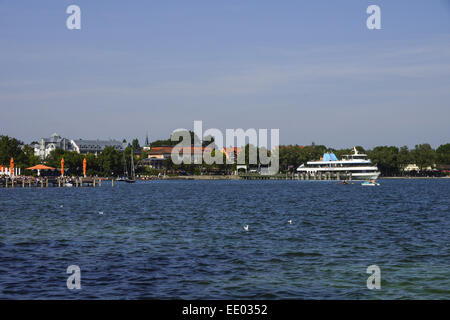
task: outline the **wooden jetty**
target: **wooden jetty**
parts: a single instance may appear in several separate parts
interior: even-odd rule
[[[41,188],[58,187],[56,188],[69,187],[73,187],[77,188],[82,187],[102,187],[102,181],[106,180],[106,179],[95,177],[70,177],[72,178],[64,177],[39,177],[19,176],[17,177],[6,177],[0,178],[0,188],[30,188],[34,187]],[[111,186],[114,187],[114,179],[111,179]]]

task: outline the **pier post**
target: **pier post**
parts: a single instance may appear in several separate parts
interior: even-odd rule
[[[83,179],[84,178],[80,177],[80,187],[82,187],[83,183]]]
[[[41,188],[43,188],[43,184],[44,184],[43,178],[41,178],[40,183],[41,184]]]
[[[15,182],[13,178],[11,184],[11,186],[13,189],[14,187]]]
[[[111,183],[112,187],[114,187],[114,178],[112,178]]]
[[[340,180],[340,174],[338,171],[336,174],[336,180]]]
[[[23,177],[22,182],[22,188],[25,188],[25,180]]]
[[[48,178],[46,178],[45,183],[46,184],[46,188],[48,188]]]
[[[29,180],[29,186],[31,189],[31,177]]]
[[[103,186],[102,185],[102,179],[99,179],[99,187]]]
[[[93,186],[95,189],[96,185],[96,180],[94,177],[93,182]]]
[[[5,178],[5,188],[8,188],[8,178]]]
[[[352,181],[352,174],[350,171],[349,176],[349,180]]]

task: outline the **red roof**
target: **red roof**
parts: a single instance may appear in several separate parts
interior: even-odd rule
[[[149,152],[149,154],[153,155],[162,154],[170,154],[175,148],[175,152],[180,152],[185,153],[183,152],[190,153],[201,153],[205,151],[205,150],[210,151],[212,151],[212,149],[208,147],[184,147],[170,146],[167,146],[163,147],[153,147]]]
[[[237,154],[242,151],[242,148],[236,147],[226,147],[222,149],[223,152],[228,153],[229,153],[233,152]]]

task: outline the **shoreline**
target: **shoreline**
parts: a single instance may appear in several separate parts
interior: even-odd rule
[[[446,176],[442,177],[382,177],[378,179],[404,179],[408,180],[413,179],[449,179],[450,177],[450,176]]]
[[[248,180],[240,176],[232,175],[221,176],[209,175],[195,175],[191,176],[173,176],[159,177],[154,177],[147,179],[138,179],[142,181],[161,180]],[[377,180],[389,179],[394,180],[413,180],[418,179],[416,180],[423,179],[450,179],[450,176],[446,176],[444,177],[381,177]],[[268,178],[271,176],[267,176],[267,180],[287,180],[310,181],[316,181],[312,179],[311,180],[291,179],[293,178],[284,179],[280,177],[276,178],[272,177],[272,179]],[[363,180],[352,180],[355,181],[365,181]],[[327,181],[325,180],[316,180],[319,181]],[[329,180],[332,181],[336,181],[338,180]],[[254,180],[259,180],[258,178]],[[340,181],[344,180],[339,180]]]

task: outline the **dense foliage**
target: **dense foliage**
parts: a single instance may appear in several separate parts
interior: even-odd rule
[[[11,158],[13,158],[16,167],[23,167],[25,168],[33,165],[39,162],[38,157],[34,156],[34,149],[28,145],[24,145],[24,143],[14,138],[11,138],[7,136],[0,136],[0,165],[9,167]]]
[[[141,152],[138,140],[136,138],[129,147],[122,152],[107,146],[99,155],[91,154],[82,155],[75,152],[70,152],[57,149],[51,152],[44,162],[48,165],[59,169],[63,157],[65,170],[69,175],[82,175],[83,159],[87,159],[87,175],[118,176],[124,174],[124,166],[129,168],[131,154],[133,154],[135,165],[141,159],[147,157],[147,152]],[[360,146],[356,147],[359,151],[367,153],[372,162],[376,164],[383,175],[401,175],[408,164],[416,164],[420,170],[425,170],[430,167],[450,166],[450,143],[441,145],[435,150],[428,144],[418,144],[411,150],[406,146],[401,147],[391,146],[378,146],[370,150],[365,150]],[[334,149],[312,143],[308,146],[290,145],[280,146],[279,151],[280,172],[292,172],[300,165],[308,161],[320,159],[324,152],[334,152],[339,159],[345,154],[351,154],[351,149]],[[0,165],[8,166],[13,156],[16,167],[26,168],[37,164],[41,162],[39,158],[35,156],[33,148],[16,139],[5,136],[0,136]],[[214,173],[230,173],[236,169],[236,165],[227,164],[223,154],[223,164],[206,164],[174,165],[169,159],[165,161],[164,166],[168,171],[189,174]],[[174,145],[178,143],[170,140],[157,140],[151,143],[151,147],[166,145]],[[249,164],[249,152],[254,146],[246,145],[244,149],[246,164]],[[137,166],[137,173],[149,173],[150,169]],[[198,141],[194,133],[190,131],[192,144]],[[209,145],[211,141],[203,141],[203,146]]]

